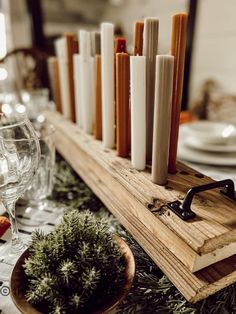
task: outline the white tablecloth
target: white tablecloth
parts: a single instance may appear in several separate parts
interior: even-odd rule
[[[0,280],[0,314],[17,314],[21,313],[19,311],[14,304],[11,298],[10,293],[9,282],[1,282]],[[28,243],[30,239],[31,234],[34,229],[38,229],[40,228],[38,227],[30,227],[23,225],[20,224],[18,225],[21,236],[24,243]],[[10,241],[11,237],[11,233],[10,228],[4,235],[1,239],[1,241],[0,245],[3,245],[3,241]],[[49,225],[44,225],[43,227],[39,227],[43,230],[47,233],[53,230],[55,226]],[[0,272],[4,271],[4,264],[0,262]],[[59,216],[55,222],[56,225],[60,220],[62,218]],[[0,215],[2,210],[3,213],[3,209],[1,207],[0,211]]]

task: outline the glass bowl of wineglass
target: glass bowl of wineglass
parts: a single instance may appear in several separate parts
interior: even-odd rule
[[[0,198],[9,216],[11,224],[12,238],[11,243],[6,243],[0,247],[0,280],[5,281],[9,281],[11,272],[16,261],[26,248],[19,234],[15,214],[15,203],[30,185],[38,166],[40,155],[40,148],[38,138],[32,125],[26,117],[27,116],[14,114],[11,111],[10,114],[6,114],[0,113]]]

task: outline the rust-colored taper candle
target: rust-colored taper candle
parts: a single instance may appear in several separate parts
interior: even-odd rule
[[[95,118],[94,133],[95,139],[100,140],[102,140],[102,103],[101,84],[101,55],[96,55],[95,58],[95,65],[96,69],[95,70],[96,76],[95,81],[96,79],[95,88],[96,88],[95,95],[95,105],[96,103],[95,110]]]
[[[114,51],[115,53],[126,52],[126,38],[118,37],[119,38],[115,38],[114,49]]]
[[[177,150],[179,129],[179,124],[181,107],[183,86],[184,68],[185,59],[186,41],[187,26],[188,16],[186,13],[179,13],[172,17],[171,49],[171,53],[174,57],[174,71],[173,90],[172,103],[171,126],[170,140],[169,151],[169,158],[168,169],[169,173],[175,173],[176,171]]]
[[[133,55],[136,56],[142,56],[143,52],[143,38],[144,22],[139,21],[135,23],[134,30],[134,50]]]
[[[94,38],[92,48],[93,53],[95,56],[95,114],[94,129],[94,133],[95,139],[100,140],[102,140],[102,91],[101,82],[102,84],[101,75],[101,37],[100,32],[95,32],[94,34]]]
[[[117,112],[116,95],[116,54],[119,53],[126,52],[126,38],[120,37],[116,37],[114,41],[114,51],[115,55],[114,62],[114,89],[115,107],[115,129],[117,124],[116,122],[117,118],[116,116]],[[117,132],[115,132],[115,144],[116,142],[116,138]]]
[[[117,53],[116,56],[116,101],[117,123],[116,128],[117,148],[117,152],[118,156],[125,157],[129,156],[129,136],[128,132],[129,126],[129,94],[130,76],[129,55],[126,53]]]
[[[71,114],[71,118],[74,123],[76,119],[75,108],[75,102],[74,83],[73,64],[73,54],[78,52],[79,51],[75,48],[79,46],[75,43],[75,40],[73,34],[67,33],[65,35],[67,47],[68,63],[68,69],[69,89],[70,98]]]
[[[114,82],[115,86],[115,101],[116,99],[116,54],[119,53],[126,52],[126,39],[124,38],[115,38],[114,43],[114,51],[115,55],[114,62],[114,70],[115,78],[114,76],[115,84]],[[115,113],[116,115],[116,110]]]
[[[59,71],[58,58],[56,57],[49,57],[47,60],[49,77],[51,90],[52,90],[52,96],[54,101],[56,105],[56,110],[61,113],[62,113],[62,104],[61,99],[60,82]]]

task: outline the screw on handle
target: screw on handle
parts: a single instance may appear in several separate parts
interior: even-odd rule
[[[188,191],[186,196],[182,204],[182,206],[183,210],[187,211],[191,211],[191,205],[194,195],[197,193],[213,189],[222,187],[226,189],[223,193],[227,196],[233,199],[234,199],[235,195],[234,186],[234,182],[230,179],[226,179],[224,180],[218,181],[211,183],[203,185],[193,187]]]
[[[188,191],[184,200],[182,204],[178,201],[171,202],[167,204],[168,207],[183,220],[188,220],[192,219],[197,215],[191,210],[191,206],[193,198],[195,194],[201,192],[217,188],[224,188],[224,190],[221,190],[221,193],[234,200],[236,199],[235,196],[235,191],[234,182],[230,179],[226,179],[224,180],[218,181],[211,183],[197,186],[193,187]]]

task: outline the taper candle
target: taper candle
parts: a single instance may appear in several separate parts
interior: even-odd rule
[[[71,110],[71,118],[74,123],[75,121],[75,98],[74,85],[73,78],[74,80],[73,67],[73,54],[78,52],[79,51],[75,48],[79,46],[74,44],[74,35],[70,34],[71,33],[66,33],[65,36],[67,48],[68,66],[68,71],[69,89],[70,107],[71,107],[70,112]]]
[[[70,102],[70,94],[68,70],[68,55],[67,50],[66,41],[65,37],[61,38],[60,38],[55,41],[56,54],[58,58],[59,75],[60,79],[60,88],[61,94],[62,108],[62,112],[64,116],[68,119],[71,119],[72,117]]]
[[[71,120],[72,118],[71,108],[70,103],[70,97],[69,88],[68,75],[65,74],[68,72],[68,61],[64,59],[59,59],[59,66],[60,82],[60,86],[62,98],[62,110],[63,114],[66,118]]]
[[[81,87],[81,91],[82,95],[81,96],[83,119],[83,128],[86,133],[92,133],[93,129],[93,98],[91,90],[93,87],[91,71],[91,47],[90,36],[89,32],[80,29],[79,33],[80,55],[80,59]]]
[[[114,84],[115,88],[114,90],[115,108],[115,145],[117,140],[117,135],[117,107],[116,90],[117,83],[116,80],[116,55],[117,53],[126,52],[126,38],[124,38],[118,37],[120,38],[115,38],[114,43],[114,51],[115,55],[114,62]]]
[[[100,140],[102,140],[102,103],[101,84],[101,57],[100,55],[96,55],[95,58],[95,70],[96,76],[95,81],[96,85],[95,94],[95,126],[94,131],[95,139]]]
[[[137,55],[142,56],[143,52],[143,36],[144,26],[144,22],[139,21],[135,23],[134,30],[134,49],[133,53],[135,57]]]
[[[141,170],[145,169],[146,161],[146,58],[143,56],[130,56],[130,65],[131,95],[131,160],[132,166],[136,169]]]
[[[180,13],[173,16],[172,17],[171,45],[171,55],[173,55],[175,59],[174,68],[173,92],[172,101],[171,127],[170,141],[169,152],[169,158],[168,171],[175,174],[176,170],[177,150],[179,130],[179,124],[181,107],[183,86],[184,68],[185,58],[187,27],[188,15],[185,13]]]
[[[117,111],[116,118],[116,128],[117,152],[118,156],[123,157],[127,157],[129,154],[129,97],[130,75],[130,70],[129,55],[126,53],[117,53],[116,56],[116,113]]]
[[[146,125],[147,129],[146,133],[147,157],[147,163],[151,164],[152,155],[153,133],[153,123],[154,103],[155,81],[155,64],[158,47],[158,39],[159,23],[158,19],[154,18],[145,18],[144,23],[144,27],[143,50],[143,55],[146,56],[146,115],[147,123]]]
[[[79,54],[74,54],[73,58],[74,74],[74,82],[75,96],[76,120],[76,124],[81,128],[83,128],[83,116],[84,114],[82,112],[83,108],[82,107],[82,101],[81,97],[82,93],[81,88],[81,78],[80,65],[81,63],[80,58],[81,58]]]
[[[94,55],[95,71],[95,110],[94,129],[94,133],[95,139],[100,140],[102,140],[102,105],[101,84],[101,36],[100,32],[94,32],[92,38],[92,50]]]
[[[95,57],[90,57],[90,66],[91,84],[91,93],[92,111],[92,133],[94,133],[95,119],[96,104],[95,103],[96,99],[95,92],[96,87],[96,83],[95,78],[96,80],[96,75],[95,70],[96,72],[95,61]]]
[[[94,58],[97,54],[100,55],[101,51],[101,37],[100,32],[94,31],[95,32],[91,32],[91,53],[93,57],[94,55]]]
[[[118,37],[119,38],[115,38],[114,45],[114,50],[115,54],[117,53],[126,52],[126,38]]]
[[[110,23],[101,23],[101,41],[102,75],[102,126],[103,124],[102,133],[103,131],[102,138],[104,147],[109,148],[113,148],[115,144],[115,114],[114,91],[114,25]]]
[[[154,120],[153,137],[153,143],[152,166],[152,172],[151,176],[154,183],[161,185],[165,185],[167,181],[168,173],[168,165],[169,143],[170,136],[171,116],[172,94],[173,83],[173,79],[174,57],[169,55],[157,55],[156,58],[156,68],[155,91]]]
[[[49,77],[51,90],[52,92],[52,96],[56,106],[56,110],[61,113],[62,113],[61,95],[60,86],[59,69],[58,58],[56,57],[49,57],[47,60]]]

